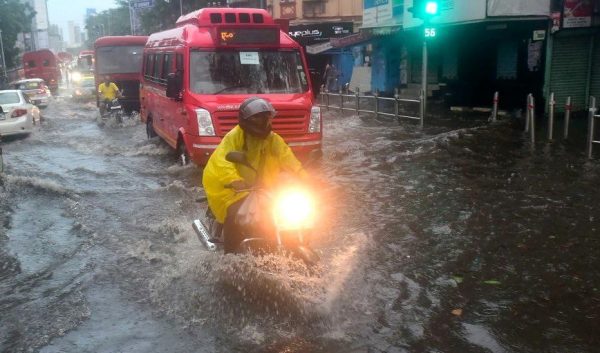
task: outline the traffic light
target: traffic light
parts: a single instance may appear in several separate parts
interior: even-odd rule
[[[432,0],[413,0],[413,6],[407,9],[411,12],[414,18],[418,18],[427,21],[438,14],[439,8],[438,1]]]

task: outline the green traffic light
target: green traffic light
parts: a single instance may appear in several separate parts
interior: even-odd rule
[[[426,1],[425,12],[429,15],[436,15],[438,11],[438,2],[436,1],[428,1],[427,3]]]

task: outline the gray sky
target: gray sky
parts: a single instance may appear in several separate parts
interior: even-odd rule
[[[67,25],[68,21],[73,21],[83,29],[84,29],[84,21],[85,13],[87,8],[95,8],[97,13],[110,8],[116,8],[117,6],[113,0],[47,0],[49,20],[50,24],[57,24],[63,31],[64,39],[68,42],[68,29]]]

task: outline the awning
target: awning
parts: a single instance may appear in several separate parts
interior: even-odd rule
[[[362,31],[358,33],[347,36],[338,38],[331,38],[330,42],[331,42],[332,46],[336,48],[341,48],[350,46],[354,46],[364,42],[368,41],[374,36],[369,32]]]
[[[333,46],[331,43],[331,41],[327,41],[322,43],[306,46],[306,52],[309,54],[318,54],[326,51],[333,48]]]

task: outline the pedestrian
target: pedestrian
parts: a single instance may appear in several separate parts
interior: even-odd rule
[[[326,68],[325,69],[324,76],[323,78],[326,83],[325,84],[326,92],[330,92],[337,91],[337,85],[338,73],[337,69],[334,64],[327,64]]]

